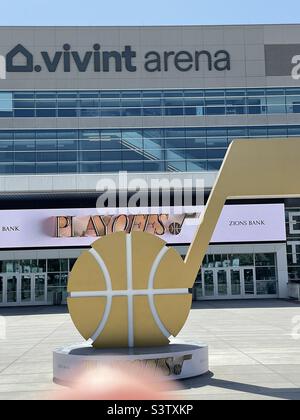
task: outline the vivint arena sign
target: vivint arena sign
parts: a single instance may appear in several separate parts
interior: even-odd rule
[[[134,214],[131,209],[122,209],[121,214],[119,209],[48,209],[1,211],[0,238],[0,248],[5,249],[18,248],[73,247],[89,246],[98,238],[120,231],[130,232],[135,231],[142,231],[151,233],[160,237],[170,244],[188,244],[192,242],[199,221],[199,217],[205,207],[191,207],[186,214],[177,214],[176,209],[170,215],[162,211],[165,209],[140,209]],[[237,205],[225,206],[222,213],[212,238],[212,243],[274,242],[286,241],[285,219],[284,204],[271,204],[269,205]]]
[[[55,73],[58,69],[66,73],[73,71],[84,73],[88,71],[92,71],[96,73],[121,72],[126,71],[132,73],[139,71],[138,63],[140,62],[137,51],[130,45],[126,45],[120,50],[107,50],[98,43],[96,43],[87,51],[79,52],[66,42],[60,49],[53,53],[44,50],[35,55],[26,47],[22,44],[18,44],[5,55],[0,56],[0,79],[6,79],[8,73],[37,73],[44,72]],[[172,69],[182,72],[197,71],[214,71],[221,72],[231,69],[231,57],[229,52],[223,49],[213,50],[200,49],[195,51],[181,50],[177,50],[159,51],[151,50],[144,53],[143,62],[144,71],[151,73],[158,72],[167,72]]]
[[[167,73],[174,70],[180,73],[197,72],[201,73],[222,72],[227,72],[232,69],[234,61],[241,59],[234,56],[227,50],[222,48],[195,49],[191,50],[184,49],[150,50],[140,53],[131,45],[125,45],[117,50],[108,50],[96,41],[88,50],[79,51],[70,44],[66,42],[54,52],[43,50],[34,53],[27,45],[19,43],[8,51],[0,56],[0,79],[7,79],[11,73],[35,73],[46,72],[50,74],[59,71],[67,75],[74,72],[79,74],[90,72],[106,74],[111,72],[120,73],[124,72],[137,73],[142,69],[148,73]],[[295,80],[300,80],[300,44],[271,44],[265,46],[265,75],[278,77],[290,76]]]

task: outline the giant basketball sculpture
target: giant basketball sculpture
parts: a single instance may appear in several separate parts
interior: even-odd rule
[[[169,342],[169,338],[178,334],[185,323],[190,309],[192,298],[188,291],[193,285],[226,199],[237,198],[295,197],[300,195],[299,163],[300,151],[300,139],[286,139],[240,140],[232,143],[228,151],[204,212],[201,217],[199,228],[191,245],[185,260],[172,248],[168,248],[162,240],[146,233],[134,233],[130,235],[119,233],[100,239],[94,243],[91,250],[85,252],[80,256],[71,273],[68,286],[68,304],[70,313],[75,325],[86,340],[92,340],[94,348],[123,348],[130,347],[163,346]]]

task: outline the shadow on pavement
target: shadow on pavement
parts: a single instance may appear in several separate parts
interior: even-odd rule
[[[256,299],[254,300],[231,300],[207,301],[203,301],[193,302],[192,309],[236,309],[234,308],[240,309],[247,308],[251,309],[256,308],[287,308],[294,307],[300,302],[295,301],[280,299]]]
[[[256,396],[260,396],[273,397],[281,399],[292,400],[300,400],[300,388],[271,388],[232,381],[218,379],[214,379],[214,374],[211,372],[207,373],[207,374],[197,378],[189,379],[180,381],[184,393],[184,389],[188,389],[199,388],[207,386],[218,388],[227,389],[231,391],[243,392],[248,394],[252,394],[254,401]],[[205,393],[202,398],[205,399]]]
[[[61,305],[59,306],[41,306],[19,307],[14,307],[0,308],[0,316],[7,316],[5,317],[14,316],[38,315],[59,314],[63,314],[68,313],[68,309],[66,305]]]

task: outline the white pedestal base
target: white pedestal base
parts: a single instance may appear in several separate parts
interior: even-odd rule
[[[209,368],[208,363],[208,349],[207,345],[188,343],[177,340],[173,340],[168,346],[147,348],[119,349],[95,349],[90,345],[85,343],[80,345],[75,345],[58,349],[53,352],[53,376],[54,382],[63,385],[69,385],[78,371],[90,370],[101,366],[118,364],[123,363],[140,363],[140,366],[149,366],[155,369],[158,373],[162,373],[164,379],[171,380],[185,379],[202,375],[208,372]]]

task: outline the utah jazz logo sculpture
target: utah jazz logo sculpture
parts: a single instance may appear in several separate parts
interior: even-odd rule
[[[131,234],[117,233],[100,239],[93,244],[92,248],[81,255],[74,266],[68,283],[68,307],[74,323],[79,331],[86,340],[90,339],[96,348],[157,346],[169,344],[169,337],[178,335],[185,323],[191,307],[192,297],[189,290],[193,285],[226,199],[239,198],[300,196],[299,164],[300,152],[300,139],[285,139],[269,140],[249,140],[235,141],[230,146],[204,212],[201,217],[199,228],[184,261],[175,249],[167,247],[165,242],[153,235],[141,232],[135,232]]]

